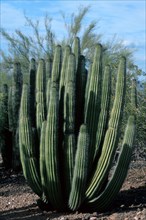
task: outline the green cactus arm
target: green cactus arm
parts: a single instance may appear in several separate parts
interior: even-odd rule
[[[62,96],[62,92],[64,93],[65,86],[66,80],[66,76],[68,61],[69,56],[71,52],[71,48],[70,46],[66,46],[65,49],[64,55],[63,57],[63,61],[62,65],[60,78],[59,91],[59,98],[60,100]]]
[[[85,91],[85,102],[87,105],[86,101],[88,96],[89,87],[91,78],[92,70],[92,64],[91,62],[88,72],[87,77],[87,81]],[[85,107],[84,110],[85,111]],[[85,112],[83,113],[85,114]]]
[[[45,143],[46,127],[47,123],[45,120],[42,125],[41,133],[40,144],[40,159],[39,157],[40,161],[40,171],[41,179],[42,187],[44,190],[45,186],[45,180],[46,172],[45,157]]]
[[[75,58],[76,68],[75,68],[77,72],[79,59],[80,53],[80,41],[79,37],[75,37],[73,44],[73,53],[75,54]]]
[[[73,167],[75,159],[75,149],[76,145],[75,140],[75,133],[74,135],[75,129],[75,58],[74,54],[70,54],[68,59],[68,63],[66,75],[64,99],[63,116],[64,126],[63,124],[64,130],[64,152],[63,150],[65,160],[64,164],[64,168],[67,172],[68,169],[68,174],[66,171],[65,174],[65,179],[67,187],[66,196],[68,198],[71,186],[71,181],[73,174]]]
[[[46,105],[45,100],[46,102],[45,95],[46,95],[45,92],[45,64],[43,59],[40,59],[39,62],[37,70],[36,79],[36,125],[38,133],[38,136],[40,136],[40,133],[43,121],[46,119],[46,110],[45,112],[46,108],[45,109]]]
[[[88,134],[86,125],[82,124],[80,129],[77,146],[77,148],[75,160],[75,165],[73,175],[72,185],[70,194],[69,199],[69,208],[72,210],[77,210],[80,206],[84,199],[87,179],[88,165],[89,141],[89,136]]]
[[[75,132],[75,88],[74,83],[70,82],[66,84],[66,90],[64,100],[64,152],[63,150],[64,160],[65,160],[63,164],[64,164],[65,176],[66,194],[66,198],[70,197],[69,196],[69,193],[71,188],[71,184],[73,173],[74,164],[75,160],[75,149],[76,147],[74,130]]]
[[[45,63],[43,59],[40,59],[38,65],[36,76],[36,92],[44,92],[44,88],[46,87],[44,87],[45,77]]]
[[[21,161],[24,175],[28,182],[28,183],[32,189],[37,195],[41,196],[42,194],[42,190],[41,185],[39,172],[38,168],[38,164],[36,158],[35,151],[33,143],[33,139],[32,130],[30,125],[28,109],[28,86],[24,84],[23,88],[21,102],[20,110],[19,129],[19,137],[20,155]]]
[[[123,108],[124,97],[125,91],[125,85],[126,65],[126,60],[123,56],[120,61],[118,69],[118,73],[116,87],[116,92],[110,119],[109,121],[108,128],[106,132],[104,141],[100,158],[99,159],[96,166],[95,172],[89,184],[89,186],[86,192],[86,196],[88,200],[90,200],[94,198],[98,194],[101,189],[102,185],[107,177],[115,151],[117,146],[118,134],[119,125]]]
[[[75,86],[73,82],[68,82],[66,86],[66,90],[64,100],[64,133],[74,133],[75,127]]]
[[[94,57],[92,68],[92,70],[90,82],[88,93],[85,102],[85,113],[84,120],[88,127],[90,138],[90,159],[92,162],[94,156],[95,148],[96,133],[97,129],[98,121],[100,110],[101,88],[102,70],[101,62],[102,58],[102,47],[99,43],[96,47]]]
[[[49,106],[50,97],[51,83],[51,78],[49,78],[47,83],[46,96],[46,108],[48,112]]]
[[[59,209],[63,206],[61,191],[60,175],[59,170],[59,158],[58,151],[59,153],[58,133],[58,115],[59,111],[58,107],[59,103],[58,85],[54,85],[56,84],[54,83],[52,88],[51,89],[50,102],[48,112],[46,129],[45,144],[45,152],[46,172],[47,176],[45,180],[45,184],[47,185],[47,197],[49,202],[55,207]]]
[[[131,114],[136,115],[136,114],[137,110],[136,112],[137,104],[137,90],[136,83],[136,79],[134,79],[132,80],[131,95]]]
[[[44,106],[41,104],[43,103],[39,103],[37,104],[36,113],[36,122],[37,128],[38,136],[40,136],[42,125],[42,124],[45,119],[44,107],[43,109]]]
[[[61,46],[59,45],[57,45],[55,49],[54,59],[53,60],[52,75],[52,82],[60,83],[59,82],[60,78],[61,64],[61,59],[62,53]]]
[[[46,62],[46,83],[47,83],[49,78],[51,78],[52,68],[52,59],[51,58],[47,58],[45,64]]]
[[[75,124],[75,57],[72,53],[71,55],[70,53],[68,61],[68,66],[66,80],[65,90],[64,97],[64,105],[63,109],[64,113],[63,112],[64,122],[64,132],[67,133],[74,132]]]
[[[131,115],[128,120],[127,125],[125,132],[124,138],[120,155],[114,172],[106,187],[102,193],[97,197],[96,197],[88,203],[88,207],[90,207],[93,209],[99,210],[102,211],[109,207],[111,204],[111,203],[119,191],[126,177],[128,169],[131,159],[131,157],[133,149],[133,145],[135,130],[135,117]]]
[[[99,150],[100,152],[101,145],[103,142],[103,141],[105,134],[108,120],[109,112],[110,94],[110,87],[111,77],[110,66],[106,66],[104,72],[103,80],[102,84],[102,88],[101,105],[101,110],[99,116],[98,125],[96,135],[96,144],[95,148],[94,159],[97,157]]]
[[[73,173],[75,162],[76,143],[76,141],[75,134],[71,133],[69,134],[65,134],[64,137],[63,155],[63,163],[64,177],[63,175],[64,183],[65,188],[64,186],[65,191],[64,192],[66,201],[68,201],[70,190],[71,192],[71,186],[73,177]]]
[[[66,80],[65,84],[69,83],[67,82],[71,82],[75,83],[76,82],[76,78],[75,65],[75,56],[72,52],[69,56],[68,60],[67,69],[66,76]]]

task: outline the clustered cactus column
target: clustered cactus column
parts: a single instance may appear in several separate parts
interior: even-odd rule
[[[12,133],[12,168],[15,170],[20,170],[21,165],[20,161],[19,146],[19,136],[18,132],[19,118],[19,112],[21,96],[23,79],[20,63],[16,62],[15,61],[12,77],[12,85],[9,90],[8,107],[8,108],[9,128]]]
[[[30,107],[31,103],[30,92],[31,85],[23,85],[19,121],[19,135],[20,153],[23,171],[24,175],[32,189],[41,199],[42,203],[51,209],[64,210],[73,210],[83,209],[104,210],[109,206],[121,187],[126,176],[131,156],[134,137],[135,125],[135,117],[133,111],[130,114],[127,124],[120,155],[114,172],[111,178],[108,177],[112,163],[118,145],[118,141],[121,120],[124,107],[124,101],[126,85],[126,60],[123,56],[119,61],[115,97],[111,110],[110,108],[111,86],[111,74],[110,65],[102,67],[102,45],[97,44],[95,51],[92,67],[89,74],[85,66],[85,57],[80,54],[80,43],[79,38],[75,38],[73,53],[70,46],[66,46],[63,55],[60,46],[56,46],[53,63],[51,69],[46,65],[47,69],[49,68],[49,73],[46,73],[44,61],[40,59],[37,71],[35,93],[33,103],[37,103],[35,109]],[[131,105],[134,109],[136,105],[135,98],[135,87],[133,82],[131,94]],[[32,115],[35,115],[35,121],[32,126]]]
[[[0,123],[2,126],[0,133],[2,144],[1,142],[2,146],[1,152],[2,150],[3,163],[6,169],[7,168],[12,168],[15,170],[19,170],[21,169],[21,165],[19,151],[19,134],[18,130],[19,120],[19,113],[21,96],[22,88],[22,83],[23,79],[21,69],[20,63],[16,62],[14,62],[14,66],[12,76],[12,83],[10,87],[6,86],[8,85],[3,85],[3,87],[1,93],[2,97],[1,98],[1,102],[0,104],[2,117],[1,115],[0,119]]]
[[[8,113],[8,87],[5,83],[2,87],[0,94],[0,120],[1,118],[0,125],[0,144],[2,157],[3,161],[3,165],[4,165],[6,169],[11,168],[12,162],[11,157],[12,159],[12,136],[10,131],[9,130]]]

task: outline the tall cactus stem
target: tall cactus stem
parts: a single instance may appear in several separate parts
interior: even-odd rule
[[[46,87],[47,85],[48,79],[52,78],[51,77],[52,69],[52,59],[51,58],[47,58],[46,61]]]
[[[80,54],[80,41],[79,37],[75,37],[73,44],[73,53],[75,54],[76,62],[76,70],[77,72],[79,58]]]
[[[121,115],[123,108],[124,101],[125,87],[126,66],[126,60],[123,56],[120,61],[118,69],[118,73],[116,87],[116,92],[110,119],[109,121],[108,128],[106,132],[102,150],[101,155],[97,164],[95,172],[92,178],[88,188],[86,192],[86,197],[90,200],[96,196],[97,196],[99,192],[101,189],[103,183],[107,177],[116,148],[117,144],[119,124],[120,123]]]
[[[98,125],[96,135],[96,144],[95,148],[94,159],[96,158],[98,154],[101,150],[101,149],[103,142],[105,134],[107,128],[109,115],[110,97],[110,93],[111,87],[110,89],[111,79],[111,74],[110,67],[109,65],[105,67],[103,79],[102,88],[101,105],[101,110],[99,116]]]
[[[71,48],[70,46],[66,46],[65,48],[63,60],[61,71],[60,81],[59,90],[59,98],[60,100],[62,96],[63,98],[64,93],[66,80],[66,76],[68,61],[69,56],[71,52]]]
[[[40,175],[38,168],[38,164],[36,158],[36,149],[33,147],[35,147],[33,143],[33,137],[32,130],[30,124],[29,116],[28,97],[28,86],[24,84],[22,94],[20,111],[19,128],[19,139],[20,151],[20,155],[22,163],[22,166],[25,178],[27,179],[28,183],[31,187],[34,192],[41,197],[42,195],[42,188],[41,184]]]
[[[93,159],[95,150],[95,146],[96,134],[98,122],[99,115],[101,108],[100,110],[101,94],[101,89],[102,71],[102,65],[101,67],[102,61],[102,47],[99,43],[96,47],[95,52],[94,59],[93,63],[92,68],[91,78],[89,88],[85,102],[85,113],[84,120],[88,127],[90,138],[90,156],[91,162]]]
[[[89,144],[89,138],[86,125],[82,124],[80,130],[78,140],[76,155],[75,160],[75,164],[73,176],[72,185],[70,194],[69,199],[69,206],[71,210],[75,210],[79,208],[85,197],[85,192],[87,179],[88,165],[88,159],[89,148],[88,150]]]
[[[58,110],[59,104],[59,96],[58,85],[54,85],[56,84],[54,82],[52,89],[51,87],[51,92],[49,108],[48,112],[46,129],[45,144],[45,154],[46,168],[47,176],[46,180],[47,190],[47,196],[48,200],[52,205],[53,206],[58,208],[59,210],[63,205],[63,204],[61,192],[61,187],[59,169],[59,162],[58,160],[59,156],[58,154],[59,150],[58,135],[58,118],[59,108]]]
[[[90,208],[95,209],[96,207],[96,210],[103,211],[108,208],[109,208],[112,203],[111,203],[119,191],[126,177],[129,165],[131,160],[131,156],[133,151],[133,145],[135,130],[135,117],[133,116],[129,116],[123,142],[121,151],[116,167],[114,173],[112,177],[109,181],[106,187],[102,193],[97,197],[96,197],[88,203],[88,207],[92,207]]]
[[[45,94],[46,96],[45,91],[45,66],[44,61],[42,58],[40,61],[39,59],[38,70],[37,68],[36,83],[36,105],[37,103],[36,110],[36,125],[38,133],[38,136],[40,136],[40,135],[42,124],[46,117],[46,111],[45,106],[46,108],[45,99]]]
[[[59,84],[60,77],[61,67],[61,61],[62,55],[61,46],[59,45],[57,45],[55,49],[54,59],[53,60],[52,75],[52,82],[55,82]]]

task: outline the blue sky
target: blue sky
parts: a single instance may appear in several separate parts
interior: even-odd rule
[[[25,32],[29,31],[25,25],[26,22],[24,17],[24,13],[33,20],[38,19],[42,22],[46,11],[52,19],[52,28],[60,39],[65,33],[64,28],[64,24],[60,12],[61,11],[65,12],[66,16],[77,10],[79,6],[90,6],[90,12],[87,17],[85,21],[85,25],[91,21],[100,19],[99,24],[99,29],[97,29],[97,33],[103,33],[103,41],[105,42],[111,39],[114,34],[117,34],[118,38],[123,40],[123,43],[129,47],[133,47],[133,44],[137,50],[134,54],[134,58],[135,64],[139,66],[142,70],[146,72],[146,12],[146,4],[145,0],[132,0],[128,1],[124,0],[111,0],[101,1],[97,0],[91,1],[61,1],[39,0],[0,0],[1,4],[1,26],[5,28],[9,33],[13,33],[15,29],[20,29]],[[6,48],[6,42],[1,38],[1,46]]]

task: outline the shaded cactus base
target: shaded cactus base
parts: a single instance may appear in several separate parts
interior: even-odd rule
[[[53,207],[47,202],[42,200],[43,199],[38,199],[37,202],[38,207],[43,211],[53,211]]]

